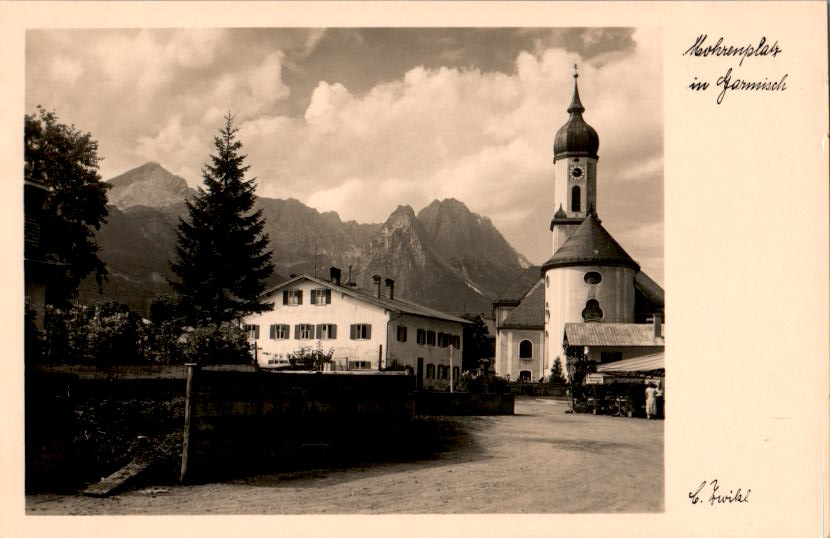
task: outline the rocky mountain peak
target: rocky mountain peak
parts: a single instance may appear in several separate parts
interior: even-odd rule
[[[180,203],[193,194],[185,179],[169,172],[158,163],[151,161],[137,167],[109,180],[111,188],[108,194],[108,202],[122,209],[140,205],[151,207],[164,207]]]

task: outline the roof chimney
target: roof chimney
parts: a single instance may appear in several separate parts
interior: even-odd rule
[[[354,284],[352,278],[352,266],[351,263],[348,267],[349,272],[348,274],[348,278],[347,285],[349,286],[353,286]]]
[[[339,267],[332,266],[330,269],[330,282],[339,286],[341,282],[341,271]]]
[[[662,338],[662,318],[660,314],[654,314],[653,318],[654,332],[654,339]]]
[[[375,274],[372,278],[373,278],[374,284],[375,285],[377,298],[383,298],[383,292],[382,283],[381,285],[382,280],[380,275]]]
[[[386,286],[387,290],[387,295],[389,299],[394,299],[394,286],[395,282],[394,280],[390,278],[386,278],[385,281]]]

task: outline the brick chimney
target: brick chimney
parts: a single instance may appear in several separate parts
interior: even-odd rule
[[[390,278],[386,278],[385,283],[387,291],[387,297],[390,299],[394,299],[394,286],[395,282],[394,280]]]
[[[330,282],[337,285],[341,285],[341,271],[339,267],[332,266],[330,269]]]
[[[373,275],[374,287],[375,285],[377,298],[383,298],[383,294],[382,281],[381,276],[376,274],[377,275]]]

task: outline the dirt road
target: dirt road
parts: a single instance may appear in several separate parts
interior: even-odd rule
[[[42,494],[27,496],[27,514],[312,514],[411,513],[556,513],[661,512],[664,505],[663,422],[603,416],[565,414],[566,402],[551,399],[517,398],[515,416],[457,418],[462,432],[454,449],[425,461],[359,466],[347,469],[324,469],[259,476],[241,480],[211,484],[150,487],[103,499]]]

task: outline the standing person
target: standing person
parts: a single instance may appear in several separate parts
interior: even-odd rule
[[[651,419],[656,416],[657,412],[657,394],[658,390],[653,383],[649,382],[645,390],[646,404],[646,411],[647,419]]]

